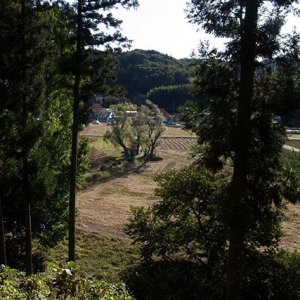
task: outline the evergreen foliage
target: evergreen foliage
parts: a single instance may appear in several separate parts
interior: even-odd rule
[[[205,278],[210,278],[211,283],[222,282],[217,288],[216,294],[211,293],[202,295],[205,299],[244,299],[243,291],[249,265],[257,259],[263,261],[266,253],[258,254],[261,249],[272,250],[276,248],[280,235],[281,210],[287,201],[294,203],[299,200],[299,177],[281,161],[282,147],[286,138],[286,133],[282,122],[274,120],[274,116],[288,117],[299,108],[299,85],[297,79],[299,75],[299,39],[298,35],[279,37],[280,28],[283,23],[283,13],[292,3],[274,1],[271,5],[265,5],[263,1],[191,1],[188,16],[192,22],[203,26],[206,31],[220,37],[232,38],[224,52],[219,52],[202,43],[199,49],[199,59],[195,61],[194,80],[196,98],[204,99],[202,103],[188,103],[181,112],[187,128],[195,131],[198,136],[198,163],[201,167],[193,174],[186,171],[165,175],[157,194],[163,199],[148,210],[141,208],[133,209],[134,216],[127,228],[127,232],[142,245],[144,259],[161,257],[165,259],[182,257],[189,260],[203,257],[206,264],[212,262],[213,268],[205,269]],[[204,167],[217,176],[224,176],[223,185],[217,189],[221,195],[211,193],[207,185],[215,182],[214,177],[202,176]],[[225,250],[210,258],[212,248],[204,248],[211,245],[198,237],[210,237],[209,232],[216,228],[220,229],[219,234],[212,235],[212,240],[218,244],[218,250]],[[253,298],[260,298],[259,292],[254,291]],[[193,189],[186,181],[190,178]],[[211,207],[212,211],[206,211]],[[213,288],[208,284],[207,288]]]
[[[70,75],[74,76],[73,95],[72,147],[71,154],[70,177],[69,223],[69,261],[75,261],[75,229],[76,207],[76,184],[78,168],[78,163],[77,159],[78,153],[78,138],[80,119],[82,112],[81,106],[85,104],[87,99],[92,91],[96,92],[104,89],[106,80],[113,77],[116,74],[112,71],[113,57],[113,50],[120,50],[120,46],[128,46],[128,40],[122,36],[118,29],[122,21],[115,19],[109,11],[118,5],[128,8],[138,6],[138,0],[118,0],[114,1],[84,0],[79,0],[73,5],[75,13],[70,15],[70,20],[75,30],[69,36],[70,40],[75,42],[74,47],[74,51],[70,51],[69,60],[66,70]],[[114,30],[112,34],[107,30],[101,28],[104,24],[106,29],[110,28]],[[113,43],[117,44],[117,49],[112,48]]]
[[[117,83],[125,87],[128,93],[128,97],[132,102],[135,95],[140,94],[146,95],[151,89],[162,86],[181,85],[189,83],[189,74],[187,66],[178,60],[171,57],[152,50],[145,51],[136,49],[125,53],[117,57],[118,61],[118,65],[117,72],[118,76]],[[161,107],[164,108],[160,103],[155,103]]]
[[[46,83],[46,73],[51,71],[52,67],[51,59],[54,51],[52,42],[53,38],[51,22],[43,8],[39,2],[21,0],[23,1],[9,1],[1,4],[1,20],[2,24],[0,35],[2,48],[0,52],[2,64],[0,73],[1,91],[1,125],[1,139],[3,144],[9,136],[9,143],[1,148],[4,160],[11,160],[15,162],[15,181],[9,180],[9,188],[5,187],[6,191],[21,201],[24,210],[23,219],[25,227],[26,247],[26,269],[28,274],[32,273],[31,250],[32,237],[31,210],[31,205],[46,194],[46,190],[42,188],[47,181],[45,177],[44,166],[39,164],[36,152],[44,131],[43,113],[46,101],[45,95]],[[41,185],[41,189],[35,189],[36,184]]]
[[[72,91],[70,87],[70,80],[61,75],[58,71],[58,57],[64,51],[68,51],[67,47],[66,38],[68,31],[66,20],[62,18],[62,10],[56,5],[50,6],[48,2],[43,3],[30,1],[3,1],[0,6],[1,22],[0,38],[1,42],[0,59],[2,63],[0,69],[0,87],[1,101],[0,122],[1,126],[0,133],[1,142],[0,147],[0,193],[2,202],[4,223],[8,253],[7,263],[11,266],[23,268],[21,260],[25,245],[24,234],[24,218],[28,219],[26,228],[32,227],[32,233],[27,232],[28,257],[31,257],[31,249],[29,238],[38,239],[43,246],[52,246],[65,235],[68,225],[66,217],[68,208],[67,204],[69,175],[70,137]],[[86,142],[81,141],[79,156],[80,165],[79,174],[79,179],[87,168],[88,164],[86,158],[88,148]],[[31,209],[24,215],[24,203],[25,199]],[[33,270],[28,265],[27,269],[30,274]]]
[[[196,101],[192,95],[192,84],[186,84],[184,85],[170,86],[166,86],[156,87],[150,90],[147,94],[147,98],[151,101],[171,114],[178,113],[178,108],[185,104],[187,100]]]
[[[279,158],[285,135],[283,126],[273,121],[274,115],[288,115],[295,107],[293,101],[299,92],[296,79],[298,66],[298,36],[291,37],[287,43],[280,38],[280,29],[284,22],[284,13],[290,9],[294,1],[272,1],[271,6],[262,1],[243,1],[238,3],[234,1],[197,1],[190,2],[188,16],[191,22],[202,26],[207,32],[219,37],[231,38],[224,53],[200,49],[200,65],[198,69],[198,90],[208,102],[208,106],[206,119],[211,120],[208,133],[202,132],[200,138],[204,146],[204,158],[206,165],[216,171],[222,169],[225,160],[231,156],[233,163],[233,169],[226,220],[229,245],[227,267],[227,277],[225,299],[241,299],[241,290],[244,267],[245,250],[248,244],[248,236],[257,231],[260,227],[268,225],[266,229],[270,231],[270,236],[276,237],[276,212],[274,215],[274,207],[280,208],[284,199],[281,194],[277,175],[281,167]],[[260,64],[260,60],[268,60],[268,63],[276,64],[276,71]],[[292,95],[290,105],[284,105],[288,94]],[[255,233],[250,240],[255,244],[259,237]],[[220,131],[222,123],[224,134]],[[274,80],[278,86],[273,85]]]

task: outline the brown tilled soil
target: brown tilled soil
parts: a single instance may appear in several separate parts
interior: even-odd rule
[[[157,185],[153,180],[154,175],[172,169],[178,169],[190,163],[191,159],[188,155],[188,147],[196,143],[196,138],[181,135],[180,137],[174,138],[169,137],[164,139],[163,143],[158,150],[156,154],[164,158],[160,161],[150,162],[125,172],[119,172],[107,178],[98,181],[84,190],[78,193],[77,202],[77,206],[80,212],[79,218],[76,227],[79,230],[89,233],[96,233],[118,238],[129,240],[123,230],[123,226],[131,215],[130,206],[149,206],[159,199],[154,196],[154,192]],[[286,211],[286,216],[283,225],[285,233],[281,243],[281,247],[290,250],[298,250],[300,246],[300,204],[298,205],[289,205]],[[103,125],[92,125],[85,130],[82,134],[95,136],[100,135],[107,129]]]

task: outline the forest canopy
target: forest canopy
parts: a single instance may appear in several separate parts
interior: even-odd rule
[[[172,85],[180,85],[189,83],[189,69],[186,63],[166,55],[153,50],[142,50],[136,49],[136,50],[125,52],[117,57],[118,61],[118,66],[116,71],[118,75],[117,81],[116,83],[125,87],[128,93],[127,97],[132,100],[132,97],[136,94],[146,95],[150,90],[156,87]]]

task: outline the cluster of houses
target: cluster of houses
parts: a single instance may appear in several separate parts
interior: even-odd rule
[[[99,124],[99,122],[107,122],[107,125],[111,125],[110,123],[111,119],[116,118],[116,116],[113,110],[108,108],[93,107],[93,118],[97,120],[92,123],[97,124]],[[138,111],[127,111],[128,115],[132,117],[133,119],[137,112]]]
[[[112,121],[110,120],[116,117],[116,116],[113,110],[108,108],[93,108],[93,114],[94,119],[97,119],[92,123],[97,124],[98,124],[101,122],[105,122],[108,124],[106,125],[111,125],[110,121]],[[171,117],[164,119],[163,122],[167,125],[176,125],[174,124],[184,125],[184,122],[179,122],[179,120],[177,116],[171,116]],[[131,116],[133,119],[137,112],[138,111],[127,111],[127,114]]]
[[[92,118],[96,121],[92,122],[95,124],[99,124],[99,122],[105,122],[108,124],[106,125],[111,125],[110,121],[112,120],[110,119],[116,118],[116,116],[113,110],[109,108],[103,108],[101,104],[103,103],[103,97],[98,96],[95,100],[91,106],[93,113]],[[177,115],[169,115],[162,121],[167,125],[173,125],[177,124],[184,125],[184,123],[179,121],[179,116]],[[134,118],[137,112],[138,111],[128,111],[127,113],[133,118]]]
[[[102,121],[110,120],[115,117],[114,111],[108,108],[102,108],[102,109],[95,111],[94,112],[96,119]]]

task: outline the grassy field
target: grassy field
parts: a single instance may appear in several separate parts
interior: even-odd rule
[[[97,234],[88,234],[78,231],[76,235],[76,263],[79,269],[83,271],[91,277],[101,281],[101,280],[112,283],[121,281],[121,274],[126,271],[126,269],[134,266],[138,264],[140,260],[140,253],[138,247],[129,244],[120,239]],[[68,258],[68,243],[66,238],[65,240],[55,247],[44,254],[44,265],[48,265],[51,261],[64,267]]]
[[[181,168],[191,162],[189,155],[190,147],[196,143],[196,138],[180,128],[168,126],[162,143],[158,149],[158,155],[163,159],[155,162],[149,162],[145,165],[138,159],[134,162],[128,162],[123,159],[120,148],[116,148],[110,143],[103,140],[103,133],[110,128],[103,124],[99,125],[91,125],[83,131],[83,136],[88,137],[90,141],[90,157],[92,168],[86,175],[86,181],[84,185],[84,189],[79,192],[77,198],[77,205],[79,212],[78,220],[76,225],[77,231],[76,253],[77,257],[76,262],[81,270],[98,279],[113,282],[122,280],[124,271],[140,263],[139,249],[136,245],[132,245],[130,240],[123,231],[123,225],[131,215],[130,206],[150,206],[158,199],[154,196],[156,185],[152,178],[157,174],[168,170]],[[43,255],[45,267],[49,262],[56,262],[64,266],[67,259],[67,239]]]
[[[92,136],[96,137],[99,136],[103,136],[104,134],[107,130],[111,130],[111,126],[107,126],[105,122],[103,122],[99,124],[94,124],[90,123],[89,125],[85,127],[81,134],[84,136]],[[173,137],[177,136],[181,137],[186,136],[193,136],[195,135],[190,132],[184,130],[182,126],[166,126],[166,130],[164,131],[163,136],[173,136]]]
[[[78,193],[77,204],[79,214],[76,226],[77,232],[77,241],[76,248],[77,258],[76,262],[80,268],[88,274],[98,279],[113,282],[122,280],[126,270],[140,263],[139,250],[136,245],[132,245],[130,240],[123,230],[123,226],[131,215],[130,206],[149,206],[158,200],[155,196],[155,190],[157,186],[153,179],[156,174],[173,169],[178,169],[192,162],[189,154],[191,146],[196,145],[196,138],[180,128],[168,127],[162,143],[157,150],[157,154],[163,160],[143,164],[138,159],[134,162],[127,162],[123,160],[120,149],[116,149],[110,144],[103,141],[102,135],[107,128],[103,125],[93,125],[82,134],[90,138],[92,170],[86,174],[85,188]],[[292,205],[287,208],[284,225],[285,235],[280,246],[285,249],[294,250],[299,249],[300,224],[299,220],[300,212],[299,205]],[[64,264],[67,259],[67,240],[44,254],[45,260],[44,265],[51,261]],[[294,147],[300,148],[300,140],[291,140],[287,144]]]

